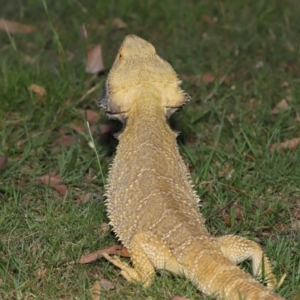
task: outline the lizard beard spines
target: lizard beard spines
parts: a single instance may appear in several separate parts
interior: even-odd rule
[[[107,108],[107,101],[108,103],[107,94],[107,89],[105,86],[102,92],[99,97],[98,102],[98,106],[103,108],[106,112]]]

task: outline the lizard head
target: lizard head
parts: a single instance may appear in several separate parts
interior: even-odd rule
[[[158,56],[153,45],[142,39],[134,35],[128,35],[124,40],[119,50],[113,65],[109,73],[106,83],[104,92],[101,97],[99,103],[105,110],[108,116],[122,120],[126,117],[126,113],[130,110],[134,102],[139,100],[140,91],[145,89],[154,91],[161,96],[161,105],[165,108],[166,116],[170,116],[175,111],[183,105],[189,98],[180,87],[181,82],[178,78],[176,73],[170,64]]]

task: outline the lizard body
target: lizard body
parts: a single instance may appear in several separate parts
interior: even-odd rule
[[[263,253],[259,245],[242,237],[232,235],[215,238],[209,234],[204,224],[204,219],[199,211],[199,199],[193,189],[188,171],[179,153],[176,141],[177,134],[173,132],[167,122],[167,118],[187,101],[189,97],[180,89],[180,82],[171,65],[159,57],[151,44],[136,36],[130,34],[124,40],[107,79],[105,90],[100,102],[109,117],[121,120],[124,124],[123,131],[118,135],[119,143],[115,157],[109,173],[106,195],[106,203],[109,219],[115,233],[131,254],[132,268],[117,257],[103,256],[122,270],[121,274],[129,281],[141,281],[145,287],[150,285],[155,275],[155,269],[165,269],[177,274],[184,276],[193,282],[199,290],[209,295],[213,295],[220,299],[263,299],[267,300],[284,299],[269,290],[277,284],[269,260]],[[267,279],[268,289],[235,265],[248,258],[252,259],[254,275],[260,276],[264,268]]]

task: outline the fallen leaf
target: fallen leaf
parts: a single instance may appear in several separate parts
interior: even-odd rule
[[[300,138],[293,138],[295,139],[288,140],[284,142],[271,144],[270,147],[271,150],[283,150],[287,149],[291,150],[295,150],[298,145],[300,142]]]
[[[93,300],[99,300],[100,298],[101,292],[101,288],[100,283],[97,279],[97,281],[95,281],[92,287],[91,291]]]
[[[207,74],[203,74],[201,78],[204,83],[207,84],[214,82],[215,78],[215,76],[211,73],[205,73]]]
[[[90,74],[96,74],[104,70],[104,66],[102,56],[102,49],[101,44],[99,44],[93,47],[88,47],[87,52],[86,68],[85,71]]]
[[[63,135],[55,141],[54,144],[61,145],[66,146],[64,147],[69,147],[76,142],[73,136],[71,135]]]
[[[8,156],[4,155],[0,157],[0,171],[4,169],[7,164],[8,160]]]
[[[103,289],[110,290],[115,288],[114,284],[108,280],[104,279],[101,279],[100,281],[100,285]]]
[[[170,300],[191,300],[189,298],[185,298],[180,296],[175,295],[177,296],[172,296],[172,297],[168,299]]]
[[[231,227],[232,223],[231,225],[231,220],[229,216],[225,216],[223,220],[227,227]]]
[[[37,99],[44,99],[45,95],[46,95],[46,91],[45,88],[36,84],[31,84],[28,88],[28,90],[33,92],[36,96]]]
[[[26,25],[21,23],[16,22],[7,20],[2,18],[0,18],[0,30],[2,30],[11,33],[30,33],[37,30],[39,28],[30,25]]]
[[[65,195],[67,192],[67,186],[63,184],[60,184],[63,180],[59,177],[55,175],[55,172],[51,172],[53,173],[49,173],[37,178],[40,181],[44,184],[50,185],[53,188],[59,193]]]
[[[272,110],[272,114],[277,114],[282,111],[286,111],[290,110],[290,107],[287,101],[285,100],[287,99],[283,99],[278,103],[277,103],[275,107]]]
[[[127,28],[127,24],[122,20],[120,18],[116,18],[113,20],[113,24],[115,28],[119,29],[123,29]]]
[[[211,25],[215,23],[214,19],[208,15],[204,14],[206,15],[204,15],[201,17],[205,20],[204,21]]]
[[[125,257],[130,257],[130,255],[126,248],[124,246],[120,245],[113,245],[113,246],[91,253],[87,255],[82,256],[79,261],[80,264],[84,264],[89,263],[103,256],[103,253],[106,253],[110,255],[119,255]]]
[[[85,116],[86,120],[90,123],[96,123],[98,122],[100,117],[98,113],[90,109],[88,109],[84,111]]]

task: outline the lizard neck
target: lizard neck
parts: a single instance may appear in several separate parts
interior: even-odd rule
[[[162,100],[160,94],[155,89],[147,88],[143,88],[141,93],[138,94],[130,111],[128,112],[126,124],[124,130],[119,137],[120,144],[125,143],[130,143],[134,148],[148,141],[158,147],[162,146],[161,143],[177,150],[176,139],[177,134],[173,132],[166,121],[165,109],[162,105]]]

